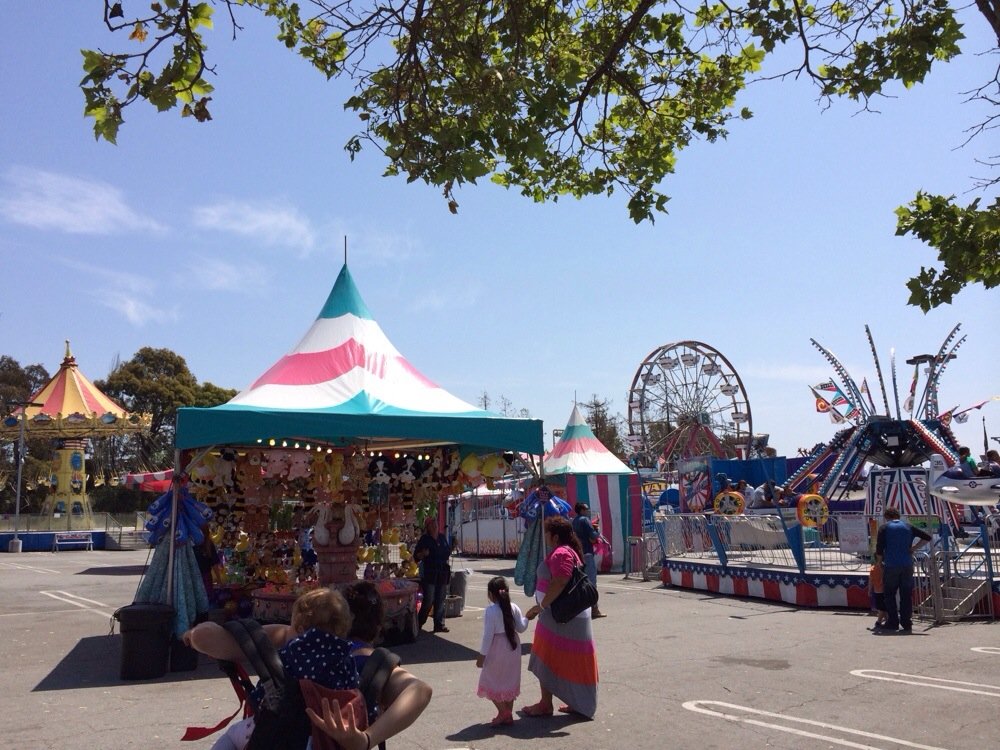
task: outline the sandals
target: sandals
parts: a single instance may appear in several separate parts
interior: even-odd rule
[[[553,709],[551,705],[546,705],[539,702],[522,708],[521,711],[525,716],[532,717],[551,717],[553,714]]]

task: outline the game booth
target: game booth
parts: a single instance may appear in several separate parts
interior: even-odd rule
[[[174,488],[157,508],[149,526],[169,530],[155,552],[151,570],[163,567],[162,577],[147,575],[137,600],[175,605],[174,634],[179,637],[205,605],[185,592],[193,555],[210,539],[220,554],[207,579],[213,606],[232,616],[251,616],[263,621],[288,621],[293,600],[311,587],[347,585],[361,576],[376,583],[386,603],[387,627],[409,640],[417,637],[417,567],[411,553],[425,517],[443,518],[444,497],[462,491],[468,479],[461,467],[497,462],[505,451],[542,452],[541,421],[509,418],[475,408],[426,379],[395,349],[365,305],[345,264],[317,320],[293,349],[229,402],[212,408],[180,408],[177,419]]]

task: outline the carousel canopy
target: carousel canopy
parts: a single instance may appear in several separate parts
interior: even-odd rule
[[[575,404],[570,418],[562,435],[551,452],[545,456],[543,463],[543,471],[545,475],[579,474],[630,474],[635,473],[605,447],[596,437]]]
[[[366,307],[345,264],[316,321],[298,344],[252,384],[226,404],[210,408],[182,408],[177,412],[176,445],[180,449],[221,445],[267,445],[270,440],[311,440],[337,446],[365,443],[372,447],[444,444],[456,443],[485,448],[541,453],[543,445],[540,420],[507,418],[479,409],[455,397],[426,378],[396,350]]]
[[[14,411],[0,426],[0,436],[13,439],[18,434],[20,419],[24,417],[26,431],[36,436],[78,438],[138,431],[149,426],[149,417],[130,414],[95,387],[80,370],[70,350],[69,341],[66,341],[66,352],[58,373],[28,400],[37,406],[22,407]]]

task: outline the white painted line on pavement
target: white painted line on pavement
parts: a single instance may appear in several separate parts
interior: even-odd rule
[[[939,747],[925,745],[887,736],[816,721],[718,701],[689,701],[682,704],[687,710],[721,718],[735,722],[744,723],[832,743],[861,750],[883,750],[881,746],[859,743],[825,734],[821,734],[791,727],[711,709],[704,707],[711,706],[762,716],[781,721],[798,723],[832,731],[921,750],[945,750]]]
[[[16,569],[50,573],[57,574],[61,572],[61,571],[16,563],[4,562],[0,562],[0,565],[10,568]]]
[[[100,607],[109,607],[109,605],[80,597],[63,591],[40,591],[41,594],[74,606],[89,612],[101,615],[103,617],[112,617],[111,613],[90,606],[84,602],[96,605]]]
[[[973,647],[970,649],[974,652],[988,654],[993,654],[995,655],[1000,654],[1000,647],[983,646],[985,647]]]
[[[80,610],[75,608],[73,609],[60,609],[54,610],[32,611],[0,613],[0,618],[6,617],[27,616],[32,616],[36,617],[42,615],[46,616],[52,614],[77,612]]]
[[[987,685],[926,676],[875,670],[860,669],[851,671],[852,675],[871,679],[895,682],[923,687],[928,687],[983,695],[1000,698],[1000,686]]]

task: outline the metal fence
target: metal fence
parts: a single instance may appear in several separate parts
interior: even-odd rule
[[[511,518],[504,502],[506,496],[497,493],[459,497],[450,504],[448,523],[460,553],[468,555],[502,557],[516,557],[525,533],[525,524],[521,517]]]
[[[873,528],[872,517],[858,513],[833,515],[820,527],[805,527],[797,523],[790,523],[778,513],[743,515],[656,514],[653,521],[663,557],[679,557],[720,561],[720,552],[726,564],[796,568],[804,571],[858,571],[866,569],[874,543],[870,533]]]
[[[127,529],[142,530],[147,516],[144,512],[114,514],[102,513],[83,514],[39,515],[29,515],[21,514],[17,519],[17,533],[64,531],[103,530],[122,528]],[[0,515],[0,532],[14,532],[15,516],[11,514]]]

